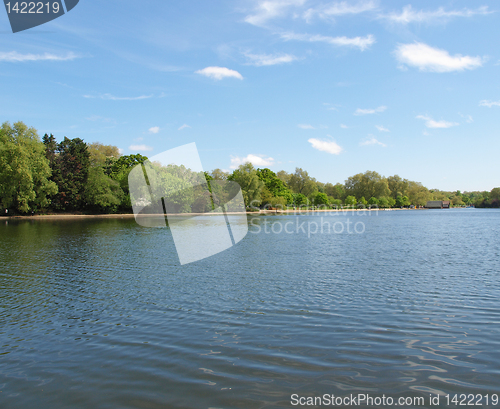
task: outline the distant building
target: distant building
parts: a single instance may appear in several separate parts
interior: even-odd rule
[[[446,209],[450,208],[450,201],[428,201],[426,205],[426,208],[431,209]]]

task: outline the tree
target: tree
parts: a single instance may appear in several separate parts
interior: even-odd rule
[[[259,178],[257,172],[251,163],[246,163],[239,166],[227,179],[233,181],[240,185],[245,203],[246,206],[253,206],[260,205],[261,201],[261,197],[260,195],[262,190],[265,185]]]
[[[390,196],[394,199],[396,199],[398,195],[401,196],[405,195],[407,192],[408,187],[409,183],[407,179],[402,179],[399,175],[395,175],[387,178],[388,187],[390,191]]]
[[[230,174],[230,173],[224,171],[218,168],[216,169],[214,169],[211,173],[210,171],[210,176],[215,180],[227,180]]]
[[[490,193],[490,199],[499,200],[500,200],[500,187],[496,187],[498,188],[493,188]]]
[[[376,172],[368,171],[363,174],[358,174],[348,178],[345,183],[345,188],[346,194],[358,197],[375,197],[377,198],[389,195],[390,193],[387,181],[386,179]]]
[[[344,202],[344,203],[349,206],[353,205],[352,206],[356,205],[357,201],[355,197],[351,195],[350,195],[348,196],[347,196]]]
[[[396,208],[397,207],[402,207],[409,206],[410,204],[409,198],[406,196],[404,196],[398,195],[395,201]]]
[[[428,189],[424,187],[421,183],[409,181],[406,189],[407,195],[409,199],[410,204],[425,206],[427,201],[431,200],[432,196]]]
[[[339,208],[342,204],[342,200],[340,199],[336,199],[332,197],[328,197],[330,203],[332,207],[337,208]]]
[[[308,174],[308,172],[303,170],[300,168],[296,168],[294,173],[290,177],[288,184],[294,193],[301,193],[307,196],[314,192],[318,190],[315,179],[311,178]]]
[[[292,174],[290,174],[283,170],[282,170],[278,172],[277,172],[276,176],[284,183],[288,186],[291,175]]]
[[[57,193],[57,187],[55,183],[49,180],[51,173],[49,162],[45,155],[44,144],[40,141],[37,132],[34,128],[29,128],[22,122],[16,122],[12,127],[7,121],[0,127],[0,198],[1,206],[5,208],[13,208],[22,213],[47,207],[50,202],[49,196]]]
[[[265,185],[272,197],[282,197],[285,204],[292,202],[293,198],[292,194],[281,179],[279,179],[275,173],[267,168],[262,169],[257,169],[257,174],[259,178]]]
[[[383,208],[387,208],[391,206],[390,205],[387,197],[382,197],[378,199],[378,203],[379,207]]]
[[[310,203],[309,202],[308,198],[304,195],[300,193],[297,193],[293,194],[293,201],[294,205],[299,207],[302,206],[306,206]]]
[[[104,145],[98,142],[93,142],[95,143],[88,144],[88,149],[90,157],[90,166],[93,167],[98,166],[102,167],[104,171],[108,176],[110,175],[112,166],[114,163],[121,155],[118,147],[111,145]]]
[[[319,192],[314,192],[316,193],[312,193],[310,197],[312,205],[317,206],[324,206],[329,205],[329,201],[328,197],[325,193]]]
[[[87,204],[87,207],[94,211],[104,213],[112,213],[116,212],[123,199],[124,194],[118,182],[115,181],[105,174],[103,168],[99,166],[97,166],[90,169],[87,182],[85,189],[85,200]]]
[[[118,182],[121,188],[124,193],[120,208],[128,210],[131,210],[132,205],[131,204],[129,188],[128,177],[131,170],[136,166],[144,163],[149,159],[145,156],[138,154],[131,155],[122,156],[115,161],[112,165],[110,169],[110,177],[114,180]]]
[[[70,139],[65,137],[63,141],[57,145],[56,157],[52,169],[53,173],[52,178],[57,185],[59,190],[53,201],[56,208],[62,210],[80,210],[84,208],[85,187],[87,182],[90,164],[90,155],[88,151],[86,143],[80,138]],[[45,146],[50,149],[50,144]],[[50,155],[49,151],[46,155]]]
[[[342,200],[345,196],[345,192],[344,185],[338,183],[334,185],[330,183],[326,183],[324,189],[325,193],[329,196],[333,197],[333,198]]]

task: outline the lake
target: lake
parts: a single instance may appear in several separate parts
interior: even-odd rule
[[[448,407],[446,400],[464,393],[482,399],[482,407],[496,407],[491,399],[500,392],[500,209],[452,209],[325,215],[250,216],[250,231],[243,240],[226,251],[195,263],[181,266],[168,228],[145,228],[128,219],[44,220],[0,221],[0,408],[278,408],[305,407],[307,397],[365,395],[395,399],[424,397],[426,405],[414,404],[405,407],[431,407],[429,399],[438,395],[440,407]],[[337,226],[336,232],[311,233],[293,226],[327,222]],[[352,222],[351,233],[339,226]]]

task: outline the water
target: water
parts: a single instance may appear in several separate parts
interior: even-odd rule
[[[367,394],[374,396],[425,397],[425,407],[430,394],[441,394],[440,406],[445,407],[445,394],[500,394],[500,239],[500,210],[454,210],[381,212],[377,215],[300,216],[299,223],[306,222],[305,231],[296,229],[296,216],[268,216],[256,218],[246,238],[229,250],[196,263],[180,266],[168,229],[143,228],[126,219],[0,222],[0,408],[292,408],[291,395],[305,396]],[[364,223],[364,233],[307,234],[307,223],[318,223],[322,222]],[[291,234],[279,233],[288,221]]]

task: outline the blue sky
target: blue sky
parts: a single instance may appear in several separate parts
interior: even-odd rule
[[[396,174],[442,190],[489,190],[500,185],[500,20],[500,4],[488,2],[447,1],[441,2],[280,0],[184,1],[82,0],[71,12],[47,24],[13,35],[5,12],[0,12],[0,41],[1,121],[21,121],[61,140],[65,136],[119,146],[124,154],[139,153],[149,156],[195,141],[205,170],[219,168],[230,170],[248,159],[258,167],[290,171],[300,166],[320,181],[337,183],[358,172],[373,170],[387,176]]]

